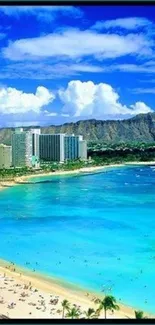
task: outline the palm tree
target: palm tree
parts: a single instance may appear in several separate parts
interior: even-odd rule
[[[78,318],[79,318],[79,317],[81,314],[80,309],[76,307],[72,307],[69,311],[68,309],[68,314],[67,312],[66,317],[73,319]]]
[[[86,317],[86,318],[91,319],[91,318],[95,318],[96,314],[95,315],[95,310],[93,308],[89,308],[88,310],[84,312],[84,313]]]
[[[147,317],[145,317],[143,311],[139,310],[137,311],[135,311],[135,318],[138,319],[147,319]]]
[[[62,318],[65,318],[65,310],[67,310],[68,311],[70,306],[70,302],[69,304],[68,300],[64,299],[62,302],[62,304],[61,304],[63,308],[62,313]]]
[[[102,309],[103,310],[104,308],[105,318],[106,320],[107,316],[107,310],[112,310],[110,311],[119,310],[119,306],[116,304],[116,300],[113,296],[107,295],[104,299],[99,301],[97,299],[97,303],[99,303],[99,307],[97,310],[98,317]]]

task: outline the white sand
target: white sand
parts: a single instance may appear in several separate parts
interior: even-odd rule
[[[9,269],[4,266],[0,266],[0,313],[7,316],[11,318],[62,318],[62,308],[61,303],[65,298],[69,301],[71,305],[75,304],[80,307],[81,311],[86,311],[90,307],[97,309],[97,305],[91,300],[98,296],[92,293],[85,292],[71,287],[66,287],[54,281],[52,282],[41,277],[37,275],[32,275],[32,272],[24,272],[16,267],[16,271],[12,271],[15,267],[10,265]],[[108,312],[107,318],[134,318],[134,310],[130,307],[120,305],[120,310],[114,313]],[[56,305],[52,305],[49,301],[55,297],[58,297],[58,302]],[[11,303],[15,304],[12,309],[8,307]],[[22,297],[21,295],[24,291],[27,297]],[[100,318],[104,318],[104,313],[101,313]],[[25,284],[30,288],[24,288]],[[84,318],[84,314],[80,316]],[[2,298],[4,302],[1,301]]]

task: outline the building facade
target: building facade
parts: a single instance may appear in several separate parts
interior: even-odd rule
[[[52,161],[64,162],[64,134],[41,134],[39,138],[40,138],[39,144],[40,146],[40,158],[41,160]]]
[[[16,129],[14,133],[13,131],[12,138],[12,163],[13,167],[32,167],[32,133],[29,131],[23,131],[23,129]]]
[[[39,143],[40,129],[38,128],[24,131],[23,128],[16,128],[12,135],[12,165],[15,167],[39,167]]]
[[[13,147],[9,146],[3,144],[0,144],[0,169],[9,169],[11,167],[12,163],[12,148]]]
[[[39,146],[39,139],[40,135],[41,131],[40,133],[40,128],[34,128],[30,130],[32,134],[32,155],[39,158],[40,153]]]
[[[69,160],[75,160],[79,158],[83,160],[87,159],[87,143],[84,139],[83,141],[83,136],[75,136],[74,134],[70,135],[64,134],[40,134],[39,138],[40,158],[41,160],[48,161],[63,162]]]
[[[64,144],[65,160],[73,160],[78,159],[79,155],[79,138],[78,136],[70,135],[65,135],[64,140]]]
[[[80,141],[79,142],[79,158],[82,160],[87,160],[87,141],[86,140],[82,140]]]

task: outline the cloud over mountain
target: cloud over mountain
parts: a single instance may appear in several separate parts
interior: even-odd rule
[[[111,116],[120,115],[135,115],[141,113],[147,113],[152,111],[152,109],[142,102],[137,102],[129,107],[121,104],[118,93],[113,89],[111,85],[103,83],[96,84],[91,81],[86,82],[82,82],[79,80],[74,80],[69,82],[67,88],[59,90],[59,96],[62,102],[64,103],[63,110],[64,113],[68,113],[72,116],[78,117],[83,116],[93,116],[103,118],[108,115],[113,115]]]

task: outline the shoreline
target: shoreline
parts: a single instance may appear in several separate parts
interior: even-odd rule
[[[84,173],[91,173],[100,170],[105,170],[103,169],[108,168],[119,167],[124,166],[124,164],[114,164],[110,165],[97,166],[89,167],[85,167],[80,169],[70,170],[66,171],[62,170],[54,172],[46,172],[27,175],[15,177],[14,180],[9,181],[0,181],[0,190],[4,190],[6,188],[12,187],[16,185],[20,185],[22,184],[29,183],[29,179],[32,178],[42,177],[68,175]]]
[[[60,171],[44,173],[35,174],[23,176],[18,178],[18,183],[19,181],[22,185],[22,182],[26,181],[30,178],[42,177],[51,176],[68,175],[77,174],[90,173],[90,174],[97,171],[101,171],[107,169],[121,167],[126,167],[134,165],[136,166],[140,165],[139,166],[155,165],[155,161],[150,161],[148,162],[130,162],[126,163],[114,164],[98,166],[94,166],[86,167],[78,169],[65,171]]]
[[[80,306],[82,312],[86,311],[90,308],[97,309],[97,305],[93,302],[94,298],[103,298],[105,294],[96,293],[96,292],[81,288],[76,285],[71,284],[63,281],[48,277],[36,272],[35,274],[31,271],[17,266],[3,260],[0,260],[0,278],[9,279],[6,281],[14,281],[16,286],[22,286],[21,291],[27,291],[25,292],[32,295],[30,301],[36,303],[36,298],[33,296],[35,291],[38,296],[41,295],[44,299],[49,304],[50,295],[57,296],[59,297],[59,303],[56,310],[62,310],[61,303],[64,299],[67,299],[71,305],[75,304]],[[9,312],[9,318],[49,318],[53,319],[57,318],[61,319],[63,315],[56,313],[51,316],[48,310],[45,314],[42,309],[37,311],[36,312],[36,308],[29,307],[29,301],[27,297],[27,305],[25,301],[24,302],[22,309],[19,308],[19,302],[21,296],[21,292],[17,295],[16,291],[16,296],[12,293],[12,297],[7,297],[9,298],[5,305],[0,303],[0,314],[8,315]],[[118,303],[121,310],[115,311],[112,315],[110,311],[106,314],[108,319],[118,319],[135,318],[134,312],[135,308],[122,304]],[[10,301],[16,301],[17,308],[11,309],[11,310],[7,307]],[[29,286],[31,284],[31,289],[22,290],[25,285]],[[145,313],[150,319],[155,317],[149,313]],[[102,312],[99,318],[104,319],[104,312]],[[0,296],[2,296],[2,290],[1,288]],[[11,296],[11,293],[8,294]],[[8,291],[12,291],[10,289]],[[6,299],[6,295],[4,299]]]
[[[0,190],[4,190],[6,188],[12,187],[16,185],[26,184],[26,183],[30,184],[29,179],[32,178],[54,176],[81,174],[86,173],[90,174],[95,172],[100,171],[107,169],[120,167],[137,166],[144,166],[155,165],[155,161],[150,161],[146,162],[130,162],[126,163],[114,164],[98,166],[93,166],[81,168],[80,169],[70,170],[66,171],[62,170],[54,172],[46,172],[27,175],[15,177],[14,180],[2,181],[0,181]]]

